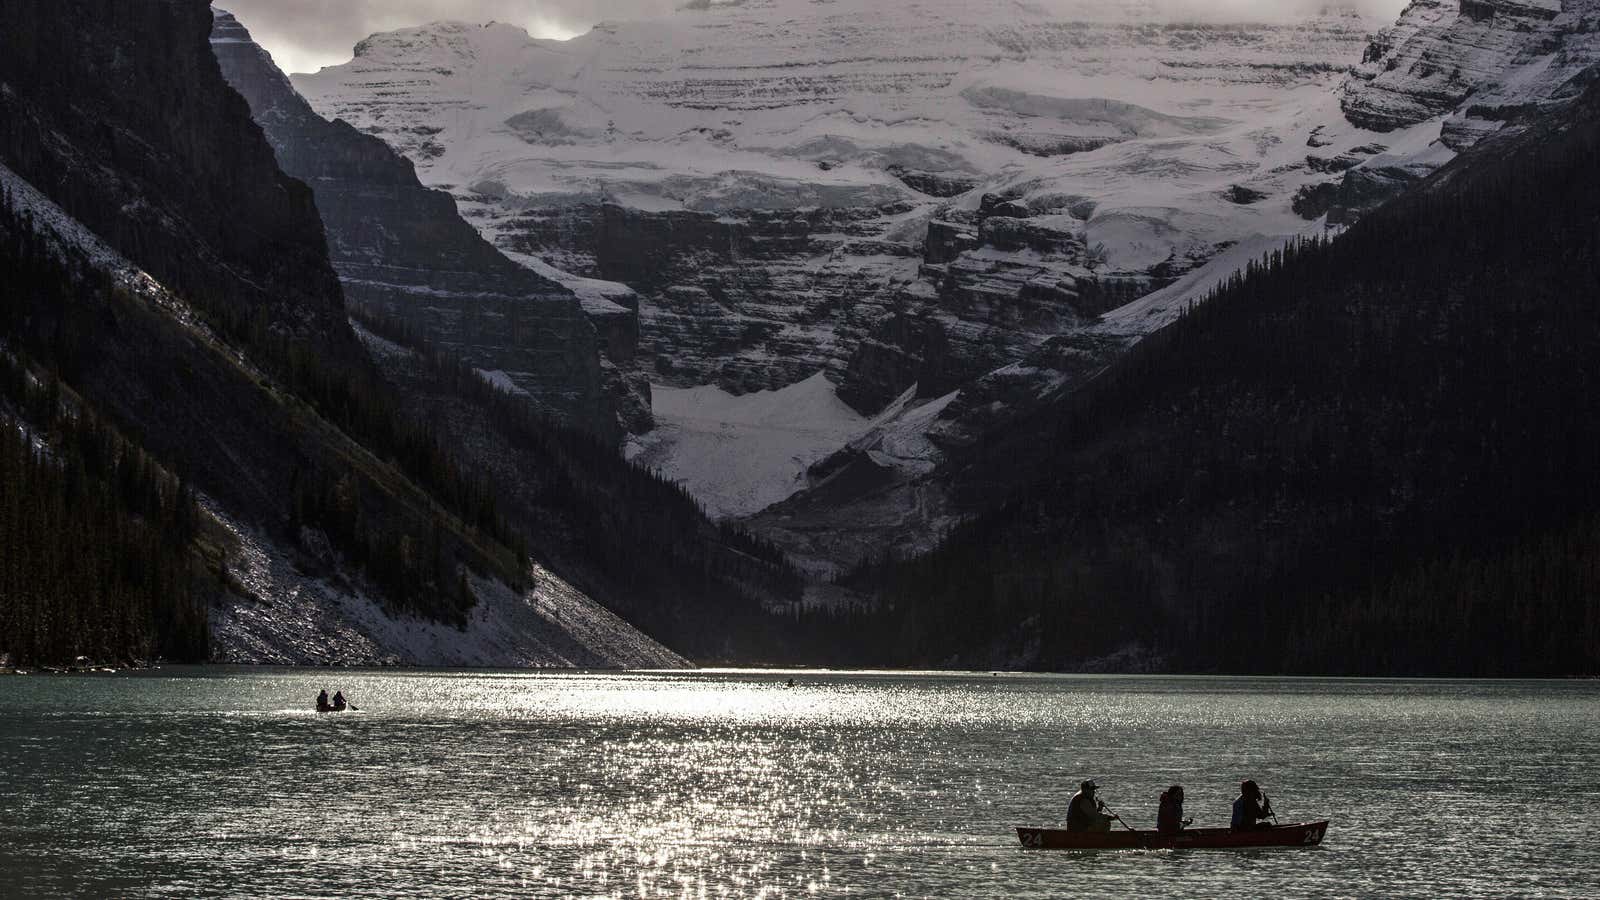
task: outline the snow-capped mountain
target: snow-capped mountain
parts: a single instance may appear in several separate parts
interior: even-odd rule
[[[825,433],[768,413],[752,426],[737,403],[723,402],[725,429],[703,403],[692,422],[658,407],[659,429],[635,439],[641,457],[683,481],[725,515],[748,515],[783,497],[753,524],[824,569],[880,547],[930,541],[970,505],[947,496],[940,472],[961,449],[1095,372],[1130,342],[1160,326],[1241,263],[1303,231],[1344,222],[1430,172],[1519,107],[1552,97],[1589,56],[1591,2],[1416,2],[1390,27],[1351,8],[1290,4],[1271,22],[1237,22],[1166,2],[752,1],[692,4],[660,20],[606,24],[568,42],[535,41],[514,26],[444,23],[369,37],[350,63],[293,79],[318,111],[381,137],[413,159],[424,182],[452,191],[465,214],[500,247],[583,276],[626,283],[640,298],[639,367],[660,387],[743,393],[796,388],[818,374],[858,416],[832,415]]]
[[[1305,169],[1302,150],[1279,135],[1323,123],[1278,121],[1325,96],[1380,23],[1340,11],[1292,15],[1276,23],[1171,22],[1167,3],[1036,3],[759,2],[693,5],[663,20],[603,25],[569,42],[534,41],[514,26],[447,23],[374,36],[360,44],[354,61],[295,81],[319,111],[379,135],[416,161],[426,182],[454,190],[469,215],[502,244],[578,273],[623,281],[644,291],[642,357],[661,383],[687,387],[712,382],[735,391],[779,388],[825,368],[858,410],[875,413],[911,383],[880,359],[852,359],[908,288],[918,281],[929,220],[950,217],[974,226],[980,189],[997,181],[1029,203],[1003,211],[1028,226],[997,225],[982,237],[1006,258],[1026,247],[1036,256],[1023,271],[982,262],[962,279],[981,293],[1014,296],[1030,281],[1059,308],[1018,339],[1025,344],[1061,329],[1063,316],[1097,313],[1164,283],[1244,233],[1289,233],[1305,225],[1286,202],[1258,203],[1251,180],[1270,176],[1284,195],[1316,174],[1283,175],[1284,167]],[[1015,347],[995,354],[973,348],[953,383],[1014,359]],[[952,234],[951,257],[979,236]],[[1354,137],[1328,156],[1363,145]]]

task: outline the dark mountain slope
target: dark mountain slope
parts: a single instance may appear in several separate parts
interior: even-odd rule
[[[459,216],[450,194],[423,188],[411,163],[377,138],[362,133],[344,122],[330,122],[317,115],[232,15],[217,10],[211,44],[227,80],[247,100],[285,172],[310,185],[327,232],[330,255],[350,303],[405,322],[434,343],[480,368],[505,372],[508,380],[565,419],[613,438],[619,434],[617,415],[604,391],[597,335],[573,293],[504,257]]]
[[[322,230],[309,190],[281,173],[248,108],[223,82],[206,40],[210,11],[198,2],[117,3],[72,0],[13,4],[0,43],[0,160],[155,279],[239,334],[254,333],[327,367],[340,380],[360,375],[366,358],[347,325],[337,278],[328,264]],[[148,302],[112,302],[125,292],[90,276],[88,260],[78,260],[54,277],[69,286],[53,289],[47,276],[5,284],[15,341],[49,351],[41,354],[63,377],[159,458],[184,471],[230,507],[270,521],[288,512],[284,490],[297,464],[283,400],[265,394],[236,363]],[[31,265],[22,246],[12,266]],[[12,232],[33,230],[20,219],[13,219]]]
[[[101,422],[161,473],[154,483],[184,482],[200,496],[201,522],[187,541],[190,591],[175,593],[211,602],[212,620],[234,622],[233,647],[287,661],[330,660],[378,597],[387,611],[418,618],[357,635],[365,660],[433,661],[403,636],[415,630],[439,635],[442,657],[488,664],[667,665],[682,661],[528,561],[545,557],[511,503],[522,487],[498,484],[441,424],[385,383],[349,326],[308,190],[276,169],[271,149],[242,102],[223,82],[208,43],[211,14],[204,0],[41,3],[14,10],[23,30],[51,43],[53,55],[31,53],[13,31],[0,92],[6,109],[0,167],[0,352],[44,382],[59,380],[76,414]],[[31,479],[22,504],[31,508],[62,494],[36,474],[58,464],[71,476],[73,451],[53,423],[64,411],[10,395],[0,406],[0,425],[35,434],[34,459],[7,466]],[[29,654],[205,652],[187,617],[165,617],[182,635],[106,626],[111,642],[79,635],[27,644]],[[12,572],[0,601],[0,655],[20,630],[49,631],[51,622],[83,622],[88,606],[65,606],[68,588],[16,593],[29,574]],[[546,469],[547,458],[522,456],[506,471],[559,491],[591,468],[618,497],[665,486],[623,465]],[[163,521],[148,505],[33,519],[43,526],[104,534],[122,524]],[[644,533],[659,543],[722,540],[686,499],[668,531]],[[638,525],[589,545],[563,544],[598,569],[627,554]],[[757,597],[723,576],[723,597],[760,618]],[[24,543],[25,509],[0,532],[0,544]],[[620,505],[605,514],[624,523],[657,522]],[[452,632],[437,622],[462,626],[461,641],[487,650],[455,653]],[[167,564],[175,547],[151,548],[151,563]],[[572,453],[616,453],[592,440]],[[326,643],[325,622],[341,628],[340,643]],[[692,607],[699,581],[675,596]],[[289,631],[254,634],[250,621]],[[532,428],[548,427],[519,403]],[[545,633],[527,641],[523,625]]]
[[[581,363],[597,364],[594,335],[572,294],[506,259],[458,216],[450,195],[422,188],[410,163],[378,139],[316,115],[235,19],[218,11],[211,41],[226,77],[245,95],[284,167],[312,184],[329,234],[330,249],[357,318],[413,352],[373,354],[412,418],[449,445],[449,453],[495,485],[496,511],[515,525],[541,562],[659,640],[700,658],[749,660],[782,656],[781,621],[765,614],[763,604],[798,599],[799,583],[777,552],[730,529],[713,526],[686,492],[623,460],[613,447],[616,420],[584,386],[596,383]],[[471,368],[512,369],[512,383],[544,401],[530,412],[527,403],[488,386]],[[560,423],[543,414],[552,408],[564,414]],[[573,424],[594,432],[600,439],[574,431]]]
[[[456,620],[471,600],[430,586],[453,586],[458,562],[517,582],[523,577],[507,531],[486,509],[487,488],[478,488],[386,398],[344,315],[342,293],[327,257],[320,221],[305,185],[283,175],[244,102],[225,84],[209,48],[210,9],[195,0],[125,3],[20,3],[0,39],[0,161],[161,284],[142,286],[116,263],[25,242],[17,244],[5,287],[9,342],[43,362],[147,451],[244,521],[265,525],[292,544],[302,524],[329,528],[338,548],[379,583],[396,607]],[[362,521],[342,534],[331,523],[296,521],[296,487],[346,479],[346,507]],[[407,539],[441,547],[434,559],[395,562],[395,549]],[[8,212],[0,231],[14,237],[54,227]],[[38,253],[63,255],[53,268]]]
[[[969,523],[928,557],[861,575],[893,607],[865,631],[900,663],[1067,668],[1102,665],[1261,672],[1568,674],[1600,671],[1600,477],[1595,465],[1600,434],[1600,203],[1600,92],[1593,90],[1531,131],[1483,146],[1332,242],[1311,242],[1265,261],[1028,426],[981,449],[964,475],[971,489],[1000,488],[1037,457],[1051,475],[1013,495],[1002,510]]]
[[[282,172],[243,100],[223,82],[206,40],[210,27],[210,11],[201,3],[96,0],[27,0],[7,4],[0,46],[0,153],[7,165],[164,284],[182,295],[227,297],[231,304],[267,313],[272,328],[289,331],[335,355],[358,352],[344,320],[342,300],[310,190]]]
[[[15,292],[61,292],[55,302],[70,303],[70,283],[37,234],[0,225],[0,271],[6,274],[7,289],[0,293],[0,333],[7,338],[0,356],[0,649],[18,663],[71,660],[83,654],[99,660],[166,658],[204,659],[207,645],[206,608],[196,584],[192,551],[201,518],[191,491],[147,453],[85,407],[82,400],[52,378],[38,378],[15,343]],[[9,218],[8,204],[0,204],[0,223]]]
[[[425,432],[406,423],[372,374],[362,374],[356,343],[349,365],[328,365],[304,344],[242,323],[237,311],[221,305],[192,308],[154,282],[141,281],[117,263],[74,247],[71,225],[33,218],[42,201],[18,195],[22,186],[10,185],[0,205],[0,342],[9,357],[47,382],[58,378],[75,399],[72,415],[102,421],[154,464],[180,476],[216,504],[217,515],[264,530],[290,553],[313,531],[332,539],[332,547],[398,611],[462,622],[473,599],[456,591],[458,566],[518,584],[525,578],[522,563],[510,547],[516,536],[481,498],[489,494],[441,453],[430,450]],[[59,446],[61,410],[12,398],[10,415],[1,417],[39,435],[47,458],[70,467],[70,446]],[[227,589],[227,547],[205,554],[211,577],[196,569],[193,593],[218,599]],[[308,515],[304,498],[310,485],[338,485],[342,517]],[[354,433],[385,449],[380,457],[351,437]],[[398,552],[407,544],[434,549],[428,556]],[[317,566],[311,554],[303,554],[309,572]]]

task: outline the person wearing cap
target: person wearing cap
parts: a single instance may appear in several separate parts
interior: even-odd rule
[[[1104,804],[1096,798],[1097,784],[1091,779],[1082,782],[1079,790],[1070,800],[1067,821],[1067,831],[1109,831],[1114,817],[1103,812]]]
[[[1231,825],[1234,830],[1253,829],[1271,826],[1261,821],[1272,817],[1270,801],[1263,806],[1263,795],[1257,783],[1252,780],[1247,780],[1241,783],[1241,796],[1233,802]]]

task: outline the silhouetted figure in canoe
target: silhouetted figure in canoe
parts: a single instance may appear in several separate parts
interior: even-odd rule
[[[332,701],[332,707],[333,711],[340,712],[344,711],[347,707],[347,703],[341,691],[336,691]]]
[[[1270,823],[1261,821],[1272,817],[1270,801],[1264,801],[1264,796],[1259,787],[1253,780],[1246,780],[1241,785],[1241,796],[1234,801],[1232,811],[1231,827],[1236,830],[1272,827]]]
[[[1114,817],[1104,812],[1104,803],[1097,798],[1097,784],[1091,779],[1082,782],[1079,790],[1072,798],[1069,804],[1066,831],[1109,831]]]
[[[328,712],[332,710],[327,693],[324,688],[320,692],[316,700],[316,708],[319,713]]]
[[[1183,814],[1184,790],[1181,785],[1174,785],[1160,795],[1157,823],[1157,831],[1162,834],[1176,834],[1192,823],[1193,819],[1184,819]]]

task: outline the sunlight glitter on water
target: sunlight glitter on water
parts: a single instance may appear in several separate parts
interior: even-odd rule
[[[586,897],[1059,896],[1066,892],[1191,896],[1248,890],[1291,895],[1504,895],[1510,883],[1550,896],[1595,896],[1600,856],[1583,825],[1600,794],[1600,690],[1592,683],[1393,682],[753,672],[574,674],[200,670],[116,678],[12,680],[0,694],[0,714],[16,734],[0,744],[0,871],[29,896],[68,893],[168,896],[202,893]],[[1079,778],[1098,777],[1113,808],[1146,827],[1165,784],[1182,781],[1201,823],[1223,820],[1239,777],[1258,777],[1286,815],[1334,819],[1323,850],[1286,852],[1054,854],[1022,851],[1012,826],[1056,823]],[[1548,795],[1547,826],[1533,834],[1499,828],[1499,810],[1518,783],[1538,782]],[[305,712],[319,687],[341,688],[363,711],[331,717]]]

